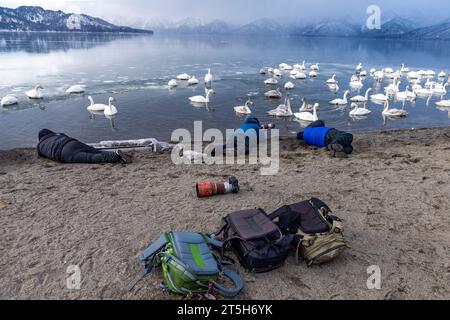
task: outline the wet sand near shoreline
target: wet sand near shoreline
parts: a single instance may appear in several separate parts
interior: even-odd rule
[[[222,217],[241,209],[261,207],[269,213],[283,205],[317,197],[325,201],[344,222],[346,238],[351,249],[338,259],[324,266],[307,268],[305,264],[297,265],[293,256],[289,257],[284,267],[271,273],[254,275],[242,271],[247,284],[240,299],[450,299],[450,232],[450,128],[422,130],[356,134],[355,139],[355,154],[347,159],[332,159],[326,151],[308,147],[293,139],[283,140],[279,175],[261,177],[259,167],[254,165],[240,166],[173,165],[168,154],[136,153],[134,163],[126,167],[118,165],[64,165],[38,158],[33,150],[24,149],[0,152],[0,299],[174,299],[178,297],[160,291],[162,276],[158,270],[138,284],[132,292],[128,292],[128,285],[139,272],[138,254],[165,231],[189,231],[212,232],[218,229]],[[195,195],[195,183],[205,179],[220,182],[233,174],[241,181],[241,193],[199,200]],[[367,290],[367,267],[378,264],[382,272],[382,290]],[[67,268],[70,264],[81,267],[81,289],[72,291],[66,288]]]

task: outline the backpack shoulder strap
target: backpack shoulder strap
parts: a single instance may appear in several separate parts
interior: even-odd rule
[[[237,296],[241,292],[244,287],[244,281],[242,277],[236,272],[232,270],[224,268],[222,271],[224,276],[231,280],[234,286],[234,288],[226,288],[216,282],[212,282],[212,286],[217,290],[218,290],[221,295],[227,298],[233,298]]]
[[[160,236],[160,237],[156,242],[151,245],[141,253],[140,258],[141,262],[147,262],[164,248],[168,242],[166,234],[164,234]]]

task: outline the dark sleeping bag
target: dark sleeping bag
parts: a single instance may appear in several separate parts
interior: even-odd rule
[[[116,153],[112,152],[100,151],[62,133],[56,133],[47,129],[43,129],[39,134],[39,142],[37,149],[39,156],[55,161],[65,163],[116,163],[120,162],[120,156]]]

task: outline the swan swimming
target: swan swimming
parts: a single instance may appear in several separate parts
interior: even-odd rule
[[[319,63],[318,63],[311,65],[310,68],[312,71],[319,71]]]
[[[360,77],[353,78],[353,76],[349,85],[353,88],[358,89],[362,88],[364,85]]]
[[[314,107],[314,105],[308,104],[306,99],[304,96],[302,99],[302,104],[299,110],[299,112],[312,112]],[[318,110],[320,106],[318,106],[317,108]]]
[[[248,115],[253,113],[252,112],[250,108],[253,104],[253,102],[249,99],[248,99],[244,106],[240,106],[234,107],[235,112],[239,114],[244,114]]]
[[[178,84],[176,80],[177,79],[173,79],[169,81],[168,84],[169,87],[173,88],[178,86]]]
[[[66,90],[66,93],[69,94],[77,94],[84,93],[85,91],[85,86],[81,85],[74,85],[72,86]]]
[[[371,95],[371,100],[377,102],[384,102],[389,100],[389,96],[381,94]]]
[[[333,74],[332,78],[327,80],[327,84],[337,84],[338,82],[336,79],[336,74]]]
[[[88,99],[90,101],[90,105],[87,108],[88,111],[93,112],[104,112],[104,111],[108,106],[104,104],[95,104],[93,99],[92,96],[89,96]]]
[[[42,94],[43,87],[41,85],[37,85],[34,89],[27,92],[26,93],[27,97],[31,99],[43,99],[43,92]]]
[[[317,71],[313,70],[309,73],[309,77],[314,78],[318,76],[318,75]]]
[[[390,109],[389,106],[389,101],[387,100],[384,105],[385,105],[385,109],[384,109],[382,114],[385,116],[392,117],[404,117],[408,114],[407,113],[405,110],[397,109]]]
[[[442,100],[438,102],[437,101],[436,105],[442,107],[450,107],[450,100]]]
[[[307,79],[307,75],[305,73],[301,72],[297,72],[297,74],[293,77],[298,80],[302,80]]]
[[[291,90],[295,88],[295,85],[291,82],[287,82],[284,87],[286,90]]]
[[[278,84],[278,80],[273,78],[271,78],[266,80],[263,82],[267,85],[276,85]]]
[[[410,69],[405,66],[405,64],[402,64],[400,71],[402,73],[408,73]]]
[[[433,90],[432,88],[433,94],[438,95],[443,95],[443,96],[447,94],[447,88],[449,85],[449,83],[444,84],[446,85],[439,87],[435,87]]]
[[[280,99],[282,96],[282,94],[279,88],[276,89],[278,90],[271,90],[265,93],[265,97],[270,98]]]
[[[117,108],[113,105],[113,102],[115,102],[115,98],[111,97],[109,99],[109,105],[105,107],[104,114],[105,116],[109,116],[110,117],[116,115],[118,112]]]
[[[178,81],[179,80],[186,81],[190,79],[190,76],[188,74],[184,73],[177,76]]]
[[[199,81],[195,76],[192,76],[187,82],[188,85],[191,86],[196,85],[200,82]]]
[[[399,92],[399,86],[401,83],[398,78],[395,78],[394,81],[394,83],[389,85],[388,87],[385,87],[385,93],[388,94],[397,94],[395,93]]]
[[[346,105],[348,104],[348,100],[347,99],[350,94],[350,91],[346,90],[344,94],[343,99],[335,99],[329,102],[330,105]]]
[[[448,75],[446,73],[442,71],[442,73],[441,71],[438,75],[439,78],[444,78]]]
[[[295,113],[294,115],[298,120],[310,122],[314,122],[319,120],[318,113],[317,115],[317,110],[319,107],[320,106],[319,103],[315,103],[313,107],[313,113],[309,112],[303,112]]]
[[[1,106],[9,106],[13,105],[18,104],[18,98],[16,96],[12,95],[5,95],[7,96],[3,97],[0,103]]]
[[[208,73],[206,74],[204,79],[205,83],[205,84],[210,85],[213,81],[213,77],[211,73],[211,69],[208,69]],[[265,74],[265,71],[264,72]]]
[[[211,99],[212,94],[215,94],[214,90],[210,89],[206,91],[206,97],[202,96],[194,96],[189,98],[189,99],[192,103],[196,103],[205,104],[210,102],[210,97]]]
[[[359,72],[361,72],[363,69],[363,64],[361,63],[360,62],[356,68],[356,71]]]
[[[414,99],[416,98],[416,94],[413,92],[409,91],[410,86],[407,86],[404,92],[398,92],[396,95],[396,99],[402,101],[404,101],[410,99]]]
[[[261,68],[259,72],[260,75],[265,75],[266,73],[266,72],[265,68]]]
[[[374,89],[370,88],[366,91],[366,95],[364,96],[359,95],[354,97],[350,99],[350,101],[355,102],[365,102],[369,101],[369,93],[373,91],[373,90]]]
[[[291,117],[293,114],[291,107],[291,99],[289,95],[288,94],[285,100],[285,103],[280,105],[275,109],[268,112],[268,114],[272,116],[283,117]]]
[[[366,105],[363,106],[365,107],[359,107],[356,103],[352,103],[351,106],[350,116],[366,116],[370,114],[371,112],[370,110],[366,108]]]

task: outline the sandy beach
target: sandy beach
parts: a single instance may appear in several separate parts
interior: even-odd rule
[[[320,267],[307,268],[305,264],[297,265],[293,256],[289,257],[284,267],[271,273],[255,275],[243,272],[247,284],[240,299],[450,299],[450,232],[450,128],[356,134],[355,154],[347,159],[332,159],[326,151],[308,147],[293,139],[283,139],[280,172],[277,176],[260,176],[258,166],[173,166],[169,154],[136,153],[134,163],[126,167],[118,165],[64,165],[38,158],[34,150],[24,149],[0,152],[0,299],[174,299],[178,297],[160,291],[161,273],[157,271],[139,283],[131,293],[127,287],[141,269],[137,255],[166,230],[212,232],[218,228],[222,217],[240,209],[259,207],[271,212],[283,205],[317,197],[325,201],[344,222],[346,238],[351,249],[334,262]],[[231,175],[237,176],[241,183],[242,193],[199,200],[195,197],[195,182],[206,179],[220,182]],[[379,265],[382,272],[382,290],[367,290],[367,267]],[[81,269],[81,289],[72,291],[66,287],[68,265],[78,265]]]

